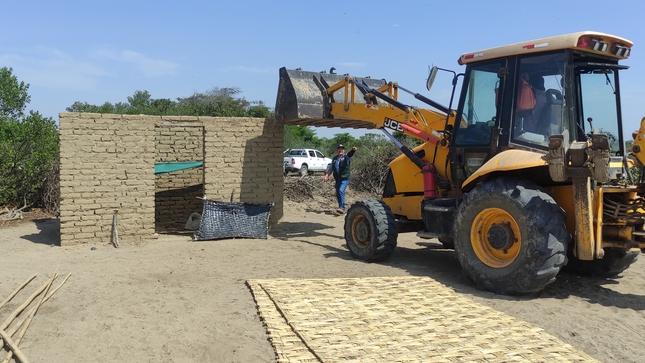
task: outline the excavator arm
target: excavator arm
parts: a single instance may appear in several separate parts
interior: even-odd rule
[[[448,144],[443,134],[446,123],[448,109],[418,94],[414,96],[445,112],[442,113],[433,110],[411,107],[398,101],[399,90],[405,90],[396,83],[368,78],[361,78],[322,72],[310,72],[281,68],[279,88],[275,111],[277,120],[289,124],[348,128],[377,129],[387,129],[400,132],[426,142]]]
[[[395,142],[390,132],[397,131],[425,142],[425,155],[436,155],[436,147],[442,147],[447,151],[449,141],[443,130],[455,119],[447,116],[449,109],[418,94],[414,94],[393,82],[322,72],[311,72],[281,68],[279,88],[275,111],[277,120],[289,124],[349,128],[380,129]],[[410,93],[416,98],[444,112],[409,106],[398,100],[400,90]],[[420,159],[417,154],[403,145],[397,143],[402,152],[422,171],[428,162]],[[436,170],[445,178],[447,170]]]

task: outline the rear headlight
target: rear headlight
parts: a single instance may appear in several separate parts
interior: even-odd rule
[[[293,157],[291,160],[291,164],[294,165],[296,164],[295,160]]]
[[[592,39],[589,44],[589,48],[595,51],[605,52],[608,48],[608,44],[599,39]]]
[[[594,51],[605,52],[607,51],[609,44],[602,40],[604,39],[588,36],[581,36],[578,41],[577,46],[582,48],[586,48]]]
[[[577,43],[577,47],[605,53],[609,53],[617,57],[622,58],[629,58],[631,51],[631,46],[620,42],[615,42],[610,40],[606,40],[602,38],[595,36],[588,35],[584,35],[579,38]]]
[[[621,44],[614,44],[611,53],[619,57],[625,57],[625,58],[629,57],[630,53],[630,48],[627,47]]]

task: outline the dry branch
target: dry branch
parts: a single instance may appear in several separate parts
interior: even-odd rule
[[[41,198],[44,209],[51,214],[59,217],[60,209],[60,162],[56,162],[48,172],[42,187]]]
[[[24,204],[23,206],[19,208],[15,207],[11,209],[10,210],[7,206],[1,211],[0,212],[0,221],[7,221],[11,220],[22,219],[24,215],[23,210],[30,207],[31,205],[30,203],[28,206],[26,198],[25,200],[24,198]]]
[[[302,202],[314,199],[314,197],[322,186],[322,178],[311,176],[304,176],[302,177],[286,177],[284,183],[284,197],[291,201]]]
[[[1,211],[0,212],[0,221],[9,221],[14,220],[21,219],[24,217],[24,213],[22,211],[27,207],[25,206],[24,206],[20,208],[19,209],[15,208],[10,209],[6,207]]]
[[[115,247],[116,248],[120,248],[119,236],[118,235],[117,223],[118,209],[115,209],[114,212],[112,226],[112,231],[111,235],[112,241]]]

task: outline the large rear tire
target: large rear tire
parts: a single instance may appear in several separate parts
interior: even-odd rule
[[[464,195],[463,200],[458,209],[455,228],[455,249],[465,275],[474,281],[480,289],[490,290],[500,294],[519,295],[539,291],[552,282],[566,261],[566,253],[570,236],[565,224],[565,215],[563,210],[546,192],[530,182],[508,178],[499,178],[479,184],[475,189]]]
[[[398,234],[396,220],[389,206],[380,200],[367,200],[354,203],[347,212],[344,226],[346,243],[351,254],[354,258],[370,262],[382,261],[390,256],[396,247]]]
[[[632,264],[637,261],[640,251],[624,251],[613,248],[604,248],[605,253],[603,258],[595,260],[589,261],[580,260],[570,254],[569,261],[564,269],[564,270],[575,274],[609,278],[615,277],[627,269]]]

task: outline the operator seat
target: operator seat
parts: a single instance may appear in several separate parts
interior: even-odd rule
[[[517,96],[515,107],[515,117],[514,127],[518,135],[526,131],[532,132],[535,129],[533,121],[533,110],[537,101],[533,89],[528,81],[529,77],[528,73],[524,72],[518,81]]]
[[[537,74],[534,74],[529,77],[529,82],[531,86],[535,97],[536,103],[532,110],[531,115],[531,121],[527,126],[525,123],[525,130],[531,132],[539,134],[543,134],[543,130],[540,128],[542,120],[543,111],[547,104],[547,99],[545,91],[544,81],[543,77]]]
[[[562,93],[558,90],[554,89],[550,89],[545,92],[546,104],[542,112],[541,119],[539,127],[540,133],[544,134],[548,137],[552,134],[557,134],[561,133],[562,123],[562,112],[563,102]]]

